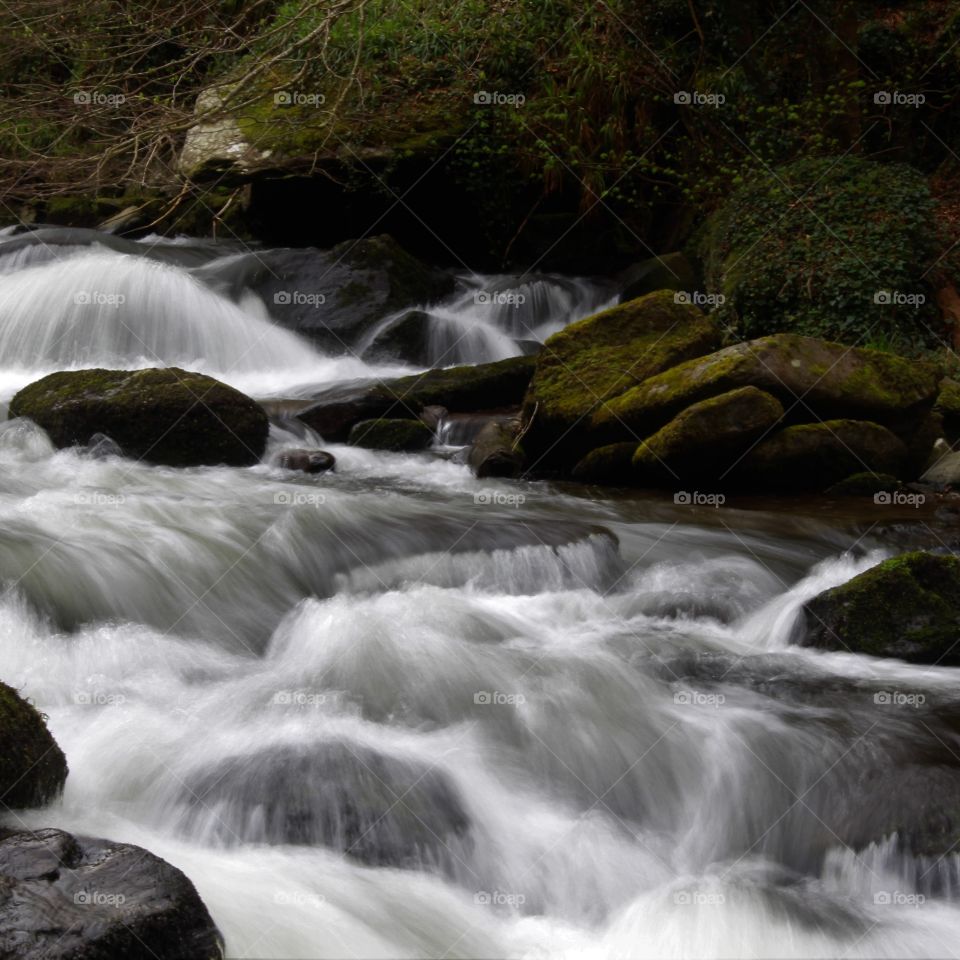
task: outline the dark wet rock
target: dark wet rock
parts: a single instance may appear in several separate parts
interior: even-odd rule
[[[20,390],[10,402],[9,417],[28,417],[44,429],[57,447],[85,446],[95,434],[107,434],[131,457],[169,466],[226,465],[244,466],[258,463],[264,451],[269,427],[265,411],[254,401],[238,391],[206,375],[171,367],[128,371],[94,369],[54,373]]]
[[[861,471],[853,474],[827,488],[825,492],[830,496],[847,497],[857,497],[872,496],[878,493],[890,493],[900,490],[903,485],[895,476],[866,471]]]
[[[628,425],[611,418],[605,423],[606,431],[593,431],[590,418],[608,402],[646,380],[682,362],[716,349],[720,340],[719,330],[697,307],[675,302],[673,292],[662,291],[622,304],[572,324],[550,337],[536,360],[536,369],[524,400],[523,415],[528,427],[525,437],[529,469],[568,472],[591,448],[622,440],[640,439],[650,433],[632,433]]]
[[[67,764],[63,753],[48,730],[43,716],[10,687],[0,681],[0,810],[8,808],[16,809],[41,806],[56,798],[62,791],[67,774]]]
[[[783,416],[783,406],[773,395],[748,385],[693,404],[658,431],[637,446],[633,458],[633,467],[639,483],[695,482],[702,480],[721,481],[759,439],[770,432]]]
[[[428,405],[422,410],[420,416],[421,421],[429,428],[436,433],[442,421],[448,416],[448,412],[447,408],[441,405]]]
[[[422,311],[411,311],[391,323],[376,334],[363,352],[363,358],[374,361],[396,360],[419,366],[428,364],[430,360],[430,334],[431,320],[429,314]]]
[[[892,432],[875,423],[852,420],[834,420],[821,423],[792,426],[782,430],[761,442],[741,461],[735,472],[735,483],[766,491],[822,491],[852,474],[863,471],[896,475],[903,472],[908,459],[906,447]]]
[[[429,267],[406,252],[390,236],[382,236],[346,241],[328,251],[311,248],[264,250],[252,255],[235,279],[236,286],[248,285],[258,292],[277,322],[310,338],[328,352],[350,353],[374,325],[392,313],[433,303],[452,293],[455,283],[451,276]]]
[[[773,395],[783,403],[789,423],[807,423],[817,420],[845,419],[868,420],[888,427],[906,443],[913,443],[921,428],[927,436],[931,428],[928,418],[939,389],[937,367],[874,350],[859,349],[793,334],[781,334],[741,343],[680,364],[646,380],[599,408],[593,419],[597,430],[631,429],[639,436],[648,436],[693,403],[749,384]],[[923,463],[929,450],[921,452]]]
[[[425,407],[442,406],[453,412],[497,411],[519,406],[533,373],[535,357],[516,357],[491,363],[431,370],[420,374],[363,384],[353,384],[329,390],[311,406],[298,413],[298,418],[316,431],[328,442],[343,442],[354,425],[362,420],[394,417],[417,419]]]
[[[579,461],[572,472],[573,479],[586,483],[608,484],[632,486],[637,482],[633,466],[633,457],[637,447],[636,441],[627,441],[596,448]]]
[[[373,449],[400,452],[407,452],[423,450],[429,447],[433,440],[433,432],[419,420],[395,419],[374,419],[362,421],[352,427],[348,440],[350,445]]]
[[[218,960],[222,955],[222,938],[194,886],[182,872],[140,847],[73,835],[49,828],[31,832],[8,832],[0,841],[0,957],[51,960]]]
[[[294,470],[312,474],[334,470],[336,461],[334,455],[326,451],[303,449],[284,450],[278,455],[276,461],[278,466],[284,469]]]
[[[622,303],[662,290],[694,292],[697,285],[696,272],[688,260],[682,253],[674,252],[647,259],[631,266],[617,278],[622,290],[619,300]]]
[[[916,551],[883,562],[840,586],[820,594],[805,605],[806,631],[799,638],[802,645],[902,659],[912,662],[951,665],[960,664],[960,558]]]
[[[960,382],[951,378],[944,378],[939,385],[939,392],[935,408],[941,413],[946,434],[952,439],[960,438]]]
[[[251,843],[321,845],[333,848],[367,865],[411,867],[444,865],[449,859],[449,843],[466,836],[471,825],[459,792],[443,771],[419,761],[389,756],[358,744],[333,741],[306,747],[290,747],[251,755],[228,758],[187,781],[184,829],[212,829],[218,840],[226,844]]]
[[[480,431],[470,448],[467,458],[469,466],[478,478],[495,477],[515,478],[520,476],[523,468],[523,450],[519,443],[520,423],[518,418],[503,420],[490,420]]]

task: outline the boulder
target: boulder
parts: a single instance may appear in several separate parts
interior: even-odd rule
[[[332,453],[320,450],[293,449],[281,451],[276,458],[277,465],[284,469],[293,470],[313,474],[334,470],[336,460]]]
[[[637,447],[632,460],[638,483],[708,480],[716,484],[722,480],[757,440],[770,432],[783,416],[783,406],[773,395],[748,385],[693,404]]]
[[[887,560],[839,586],[818,595],[805,605],[806,627],[798,641],[803,645],[902,659],[911,662],[950,665],[960,665],[960,558],[918,551]]]
[[[236,291],[248,286],[260,295],[276,322],[313,340],[327,353],[340,354],[353,352],[378,323],[391,314],[434,303],[454,292],[455,282],[452,276],[429,267],[405,251],[390,236],[382,235],[364,239],[346,241],[326,252],[314,248],[264,250],[251,255],[234,268],[233,284]],[[410,321],[409,334],[418,323],[415,319]]]
[[[570,325],[548,339],[536,360],[536,368],[523,403],[523,415],[528,428],[525,438],[529,466],[543,471],[560,470],[566,472],[593,447],[603,445],[604,439],[587,436],[592,416],[604,403],[643,381],[682,362],[716,349],[720,339],[718,328],[695,307],[675,301],[673,292],[661,291],[611,308]],[[632,439],[630,429],[615,432],[609,441]],[[634,435],[639,441],[648,431]]]
[[[942,415],[944,427],[948,436],[952,439],[960,438],[960,382],[951,378],[944,378],[940,383],[940,387],[935,409]]]
[[[827,488],[825,492],[829,496],[847,497],[845,496],[858,497],[872,496],[877,493],[891,493],[899,490],[904,486],[897,478],[889,474],[884,474],[866,471],[862,471],[851,475]]]
[[[172,367],[125,371],[98,369],[56,372],[33,383],[18,392],[10,402],[9,417],[27,417],[44,429],[57,447],[85,446],[95,434],[106,434],[130,457],[169,466],[228,465],[243,466],[258,463],[264,451],[268,432],[268,419],[263,409],[251,398],[208,376]]]
[[[635,441],[627,441],[596,448],[579,461],[572,472],[573,479],[583,483],[589,483],[630,486],[636,484],[636,475],[633,468],[633,457],[638,445]]]
[[[428,365],[430,361],[430,316],[423,311],[410,311],[377,332],[370,342],[364,349],[362,355],[366,360],[395,360],[418,366]]]
[[[192,883],[182,872],[146,850],[132,845],[73,835],[49,828],[31,832],[7,832],[0,840],[0,957],[52,960],[216,960],[222,957],[222,938]]]
[[[789,334],[779,334],[742,343],[684,362],[647,380],[600,407],[594,417],[594,427],[600,431],[650,435],[691,404],[749,384],[774,395],[783,403],[788,421],[795,423],[844,418],[868,420],[887,426],[905,440],[911,440],[929,414],[938,393],[937,367],[879,351],[853,348],[821,340]]]
[[[67,764],[63,753],[47,729],[43,716],[11,688],[0,681],[0,809],[18,809],[44,805],[58,796],[62,791],[67,774]]]
[[[833,420],[815,424],[804,424],[785,428],[757,445],[740,463],[734,472],[737,484],[766,492],[809,491],[822,491],[855,473],[863,471],[899,475],[907,459],[907,448],[893,433],[878,424],[854,420]]]
[[[617,279],[622,291],[618,302],[623,303],[660,290],[666,290],[692,292],[697,288],[697,274],[690,262],[682,253],[672,252],[641,261],[624,270]]]
[[[332,741],[311,746],[284,748],[225,759],[185,782],[182,829],[208,837],[211,830],[218,842],[232,845],[240,843],[319,845],[330,847],[370,866],[417,867],[447,863],[451,858],[450,843],[468,834],[470,822],[460,794],[442,770],[419,761],[386,755],[360,744]]]
[[[485,364],[431,370],[415,375],[329,389],[312,405],[298,413],[297,417],[329,442],[344,442],[354,425],[362,420],[388,417],[419,418],[425,407],[440,406],[456,412],[495,411],[514,408],[520,404],[534,370],[535,358],[522,356]]]
[[[519,418],[505,420],[501,419],[492,419],[481,429],[468,452],[467,461],[477,478],[494,477],[516,478],[521,474],[523,466],[523,452],[518,442],[520,427]]]
[[[943,487],[947,486],[960,488],[960,452],[950,452],[940,457],[920,478],[920,482],[938,487]]]
[[[420,420],[396,419],[373,419],[359,422],[351,428],[348,440],[349,445],[373,449],[400,452],[423,451],[431,445],[434,433]]]

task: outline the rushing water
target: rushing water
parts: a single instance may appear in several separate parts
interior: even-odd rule
[[[315,479],[270,466],[277,451],[303,437],[276,425],[264,464],[247,469],[168,469],[52,448],[42,430],[14,420],[0,430],[0,677],[20,687],[46,714],[72,768],[62,803],[9,820],[139,843],[187,871],[210,908],[234,957],[460,957],[953,956],[960,931],[957,855],[936,858],[916,840],[960,786],[958,673],[790,646],[804,600],[888,555],[890,543],[850,521],[612,497],[561,485],[477,481],[446,449],[415,455],[384,454],[333,445],[339,471]],[[0,344],[4,401],[19,382],[61,365],[178,362],[278,396],[312,382],[378,372],[353,358],[326,358],[271,323],[264,305],[224,298],[189,271],[196,265],[75,244],[18,261],[0,280]],[[67,295],[80,284],[127,293],[137,308],[125,320]],[[583,287],[559,285],[565,312],[527,315],[541,335],[575,316]],[[462,318],[477,302],[462,291],[436,313]],[[476,341],[484,351],[498,332],[514,338],[513,317],[494,322]]]

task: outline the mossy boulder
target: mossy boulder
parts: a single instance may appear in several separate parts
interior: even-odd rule
[[[840,418],[864,419],[882,423],[903,436],[912,436],[929,414],[938,393],[938,371],[934,364],[913,361],[880,351],[852,348],[826,341],[789,334],[780,334],[740,343],[685,362],[655,376],[603,404],[594,415],[594,427],[599,432],[633,431],[644,437],[657,430],[691,404],[749,384],[776,396],[783,403],[787,419],[795,423]]]
[[[31,384],[13,396],[9,409],[9,417],[27,417],[44,429],[58,448],[87,444],[95,433],[111,437],[129,457],[169,466],[226,465],[244,466],[258,463],[264,451],[268,432],[268,419],[260,405],[234,388],[203,374],[170,367],[127,371],[96,369],[57,372]]]
[[[659,291],[601,312],[570,325],[548,339],[537,359],[536,369],[524,400],[523,413],[529,428],[525,437],[529,465],[541,470],[568,470],[593,447],[604,444],[589,435],[592,416],[603,403],[655,375],[684,361],[716,349],[721,337],[715,325],[696,307],[676,302],[672,291]],[[612,440],[630,439],[628,430],[625,436],[614,436]]]
[[[583,483],[630,486],[635,484],[636,478],[632,461],[638,444],[634,441],[627,441],[595,448],[578,462],[572,472],[573,479]]]
[[[419,420],[405,419],[374,419],[358,422],[350,431],[348,441],[350,445],[373,449],[398,452],[406,452],[423,450],[430,446],[433,438],[433,432]]]
[[[862,471],[853,474],[827,488],[826,494],[839,497],[859,497],[872,496],[878,493],[890,493],[898,491],[904,486],[894,475],[866,471]]]
[[[942,415],[943,425],[946,433],[952,440],[960,436],[960,382],[951,378],[944,378],[940,383],[940,388],[935,408]]]
[[[960,666],[960,558],[917,551],[885,561],[840,586],[820,594],[805,605],[806,629],[799,641],[804,645],[902,659],[911,662]]]
[[[889,473],[895,475],[901,472],[907,459],[907,448],[893,433],[877,423],[854,420],[833,420],[820,423],[798,425],[785,428],[759,443],[738,465],[734,471],[736,484],[765,492],[822,491],[857,472]]]
[[[632,462],[639,483],[705,480],[719,484],[755,442],[773,429],[783,416],[783,406],[773,395],[748,385],[693,404],[637,447]]]
[[[425,407],[441,406],[454,413],[509,411],[519,406],[533,374],[536,357],[520,356],[490,363],[429,370],[419,374],[358,385],[349,385],[329,390],[312,405],[298,414],[298,418],[331,442],[345,441],[351,428],[361,420],[389,417],[417,419]]]
[[[0,809],[7,808],[18,809],[44,805],[58,796],[62,791],[67,774],[67,764],[63,753],[48,730],[42,715],[10,687],[0,681]]]

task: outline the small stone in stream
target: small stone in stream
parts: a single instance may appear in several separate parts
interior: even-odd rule
[[[420,420],[433,431],[436,432],[442,420],[448,416],[448,412],[447,408],[441,405],[428,405],[421,410]]]
[[[433,431],[419,420],[397,419],[375,419],[358,422],[350,431],[348,443],[353,446],[397,452],[410,452],[424,450],[430,446],[433,440]]]
[[[523,470],[523,452],[518,443],[520,424],[519,419],[514,418],[505,421],[496,419],[490,420],[480,431],[469,450],[468,457],[468,464],[478,478],[495,477],[517,478]]]
[[[277,465],[284,469],[293,470],[313,474],[330,471],[335,468],[336,459],[331,453],[321,450],[293,449],[282,451],[277,457]]]
[[[847,583],[819,594],[805,604],[806,628],[800,639],[801,645],[900,659],[912,662],[955,666],[960,664],[960,558],[917,551],[887,560],[855,577]]]
[[[222,957],[222,938],[193,884],[181,871],[141,847],[69,834],[51,827],[34,831],[0,831],[0,957],[34,959],[50,960],[216,960]]]

